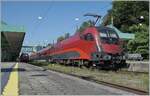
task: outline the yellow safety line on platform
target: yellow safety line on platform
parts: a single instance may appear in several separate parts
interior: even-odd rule
[[[10,76],[7,84],[6,85],[2,94],[4,96],[19,96],[18,82],[18,69],[17,71],[18,67],[18,63],[17,62],[15,66],[14,66],[13,70],[10,74]]]

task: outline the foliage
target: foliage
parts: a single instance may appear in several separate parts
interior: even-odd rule
[[[66,39],[70,37],[70,34],[69,33],[65,33],[64,38]]]
[[[43,67],[44,66],[48,66],[49,63],[47,62],[34,61],[29,62],[27,62],[33,65]]]
[[[148,58],[149,50],[149,33],[148,26],[144,24],[142,25],[134,25],[130,27],[129,26],[129,30],[134,32],[135,34],[135,39],[134,40],[130,40],[127,45],[128,49],[130,53],[138,53],[142,54],[145,58]]]
[[[46,46],[46,47],[51,46],[54,44],[48,43]]]
[[[111,4],[113,4],[112,13],[112,15],[114,19],[114,25],[122,31],[125,32],[132,32],[128,30],[130,26],[132,26],[134,24],[143,23],[147,25],[149,24],[149,5],[148,1],[115,1]],[[141,21],[140,16],[144,16],[144,20],[142,20]]]
[[[65,33],[64,36],[60,36],[57,38],[57,42],[59,42],[66,39],[70,37],[70,34],[69,33]]]
[[[60,36],[57,38],[57,42],[59,42],[65,39],[64,36]]]
[[[127,44],[127,48],[130,54],[131,53],[138,53],[142,54],[145,58],[148,58],[149,50],[149,29],[148,31],[149,24],[149,2],[147,1],[113,1],[112,4],[113,5],[112,9],[108,10],[108,14],[105,18],[103,24],[104,25],[110,24],[111,18],[112,16],[113,18],[113,23],[115,27],[116,27],[123,32],[134,33],[135,35],[135,39],[133,40],[129,40],[129,42]],[[142,15],[145,18],[141,18]]]
[[[90,20],[88,21],[86,21],[82,23],[79,29],[78,28],[76,32],[82,32],[88,27],[93,26],[93,24],[94,22]]]
[[[103,22],[99,25],[101,26],[105,26],[111,24],[112,11],[112,9],[108,10],[106,15],[105,15],[102,20]]]

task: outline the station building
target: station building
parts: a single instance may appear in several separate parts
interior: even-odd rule
[[[25,30],[23,26],[15,26],[9,25],[6,23],[2,21],[1,22],[0,28],[1,32],[1,60],[2,62],[6,61],[4,62],[12,61],[16,61],[16,60],[19,56],[19,54],[21,50],[22,45],[25,35]]]
[[[30,55],[31,54],[35,52],[39,51],[44,48],[45,48],[45,46],[39,45],[23,45],[21,49],[20,56],[22,53],[26,53]]]

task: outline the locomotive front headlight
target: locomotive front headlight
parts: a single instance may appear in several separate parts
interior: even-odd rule
[[[111,56],[109,55],[104,55],[103,59],[106,60],[111,60]]]

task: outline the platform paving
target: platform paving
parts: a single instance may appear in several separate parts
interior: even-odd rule
[[[32,64],[23,63],[19,63],[19,69],[20,67],[19,76],[19,94],[22,95],[119,95],[123,94],[128,95],[130,94],[131,95],[134,93],[131,93],[117,89],[102,85],[92,82],[80,79],[80,78],[75,77],[60,73],[48,70],[43,70],[43,68],[31,65]]]

